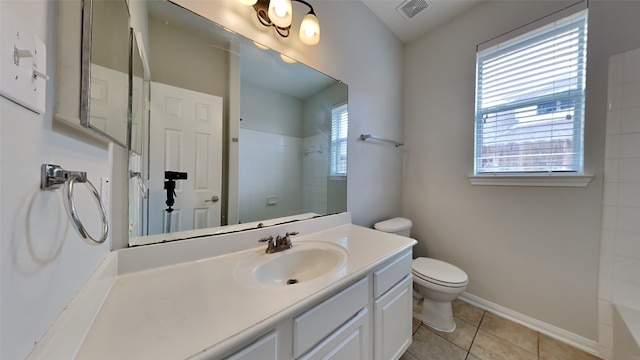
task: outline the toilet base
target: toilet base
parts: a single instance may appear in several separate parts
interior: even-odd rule
[[[436,330],[444,332],[453,332],[456,328],[456,323],[454,322],[451,302],[442,302],[434,301],[425,297],[422,302],[421,311],[419,312],[415,312],[417,305],[414,309],[413,316],[420,321]]]

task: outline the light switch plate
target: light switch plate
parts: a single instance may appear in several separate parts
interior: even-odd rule
[[[0,66],[0,95],[39,114],[44,113],[46,101],[47,61],[45,44],[32,32],[16,23],[14,19],[10,18],[10,14],[3,12],[1,21]]]

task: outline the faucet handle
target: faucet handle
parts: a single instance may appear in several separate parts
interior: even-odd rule
[[[300,232],[295,232],[296,231],[292,232],[287,232],[285,236],[286,237],[292,236],[294,235],[298,235],[299,233]]]
[[[266,253],[270,253],[274,252],[275,246],[275,244],[273,240],[273,236],[269,236],[269,237],[262,238],[258,241],[261,242],[267,242],[268,244],[266,251]]]

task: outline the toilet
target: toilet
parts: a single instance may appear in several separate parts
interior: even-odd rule
[[[468,284],[468,276],[463,270],[451,264],[435,259],[423,257],[419,257],[413,260],[412,268],[414,287],[414,304],[422,303],[421,310],[417,311],[415,305],[413,316],[434,329],[445,332],[452,332],[457,328],[453,319],[452,306],[452,301],[465,291]],[[410,236],[412,222],[405,218],[394,218],[376,223],[373,227],[377,230],[402,236]]]

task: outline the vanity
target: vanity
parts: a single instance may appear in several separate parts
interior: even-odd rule
[[[53,325],[31,355],[30,359],[51,358],[52,354],[79,359],[333,359],[398,359],[410,345],[412,332],[412,250],[415,240],[352,225],[349,212],[242,232],[125,249],[113,252]],[[292,249],[266,255],[266,245],[257,242],[261,238],[295,232],[300,233],[291,237]]]

